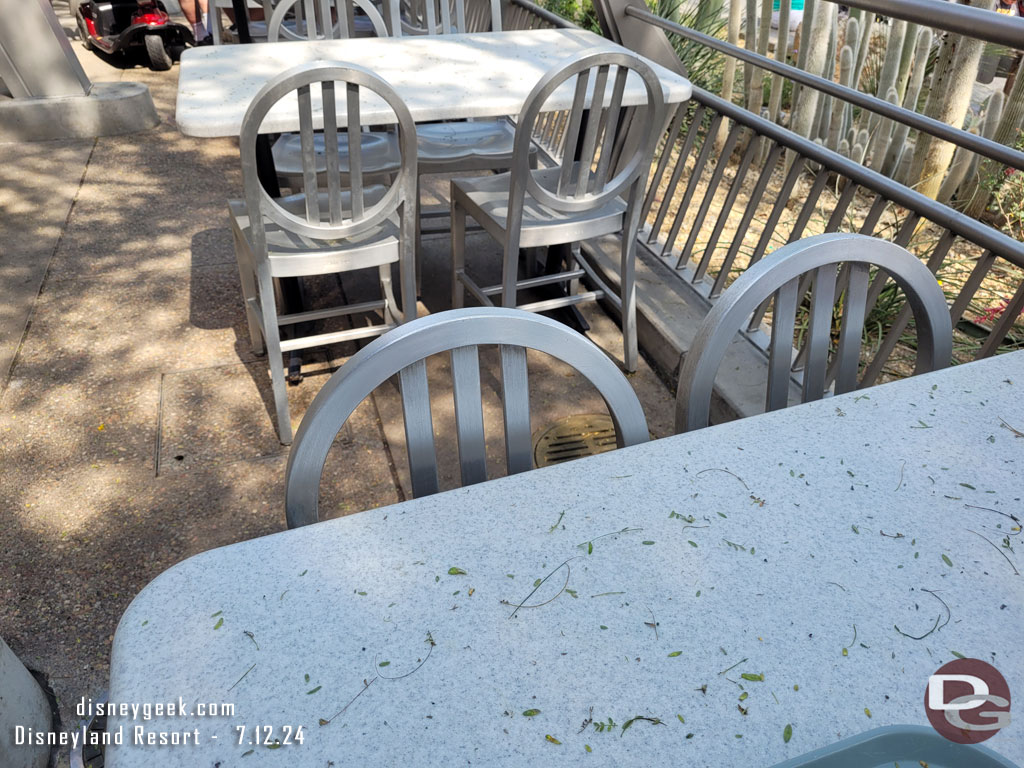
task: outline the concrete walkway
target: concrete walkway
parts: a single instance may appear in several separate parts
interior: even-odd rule
[[[149,85],[162,123],[148,133],[86,141],[0,145],[0,280],[4,286],[0,323],[0,634],[28,666],[46,673],[58,697],[65,729],[75,725],[74,702],[106,688],[111,640],[119,618],[132,598],[157,574],[191,554],[284,529],[283,480],[287,451],[275,438],[266,361],[250,353],[224,202],[241,189],[237,147],[232,140],[197,140],[180,135],[173,124],[177,69],[162,73],[114,66],[74,43],[93,80],[138,80]],[[325,476],[322,507],[328,517],[400,501],[409,495],[400,407],[394,386],[386,386],[360,408],[341,435]],[[567,415],[603,411],[599,397],[567,369],[531,358],[535,430]],[[328,376],[355,350],[347,346],[309,354],[303,383],[289,390],[295,424]],[[424,312],[446,309],[448,292],[447,239],[427,240]],[[670,432],[673,400],[646,366],[633,378],[656,436]],[[449,393],[439,387],[435,423],[443,444],[442,471],[446,488],[456,485]],[[496,377],[484,375],[491,462],[500,471],[503,457]],[[621,344],[617,327],[597,309],[589,309],[593,338],[619,360]],[[480,270],[495,269],[495,245],[478,234],[469,248]],[[431,381],[442,381],[444,362],[436,360]],[[328,280],[313,291],[337,292],[337,281]],[[359,282],[344,286],[350,296],[363,290]]]

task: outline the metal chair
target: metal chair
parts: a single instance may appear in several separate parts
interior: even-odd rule
[[[620,448],[648,441],[647,423],[638,397],[614,363],[588,339],[554,320],[521,311],[496,308],[477,308],[446,311],[418,319],[384,334],[352,357],[334,374],[312,402],[298,430],[286,471],[286,508],[289,528],[317,522],[320,479],[331,444],[356,407],[389,377],[399,374],[413,492],[416,497],[438,492],[438,479],[425,359],[449,351],[451,360],[459,456],[463,486],[487,480],[478,345],[500,345],[507,472],[511,474],[532,469],[532,459],[526,349],[539,350],[568,364],[585,376],[602,395],[613,419]]]
[[[267,347],[281,443],[290,444],[292,435],[281,352],[376,335],[416,314],[413,210],[416,190],[415,125],[405,105],[389,85],[371,72],[355,65],[313,62],[293,68],[268,82],[255,97],[243,120],[240,143],[245,200],[229,203],[250,337],[257,352]],[[343,126],[352,136],[360,131],[360,92],[366,91],[388,104],[393,112],[402,162],[391,186],[365,185],[357,151],[353,153],[347,186],[343,189],[336,135]],[[289,98],[297,98],[303,156],[303,184],[301,192],[275,201],[264,189],[257,176],[256,141],[264,117],[277,103]],[[344,272],[377,266],[382,293],[381,300],[333,308],[278,315],[275,297],[275,279]],[[300,333],[308,321],[383,309],[384,324],[281,340],[279,326],[290,325]],[[319,90],[328,173],[323,184],[319,184],[313,150],[315,90]],[[398,262],[403,303],[399,312],[391,285],[391,264]],[[338,112],[344,113],[344,124],[339,127]]]
[[[862,335],[872,293],[869,289],[870,267],[877,267],[893,279],[903,291],[914,315],[918,343],[915,375],[948,366],[952,353],[952,332],[949,308],[933,273],[912,254],[894,243],[858,234],[830,233],[791,242],[747,269],[718,299],[700,326],[680,372],[676,404],[676,432],[707,427],[714,380],[725,353],[739,331],[756,329],[770,302],[774,300],[768,358],[766,412],[788,407],[793,369],[802,369],[801,403],[821,399],[831,391],[837,395],[857,389]],[[793,358],[795,315],[810,288],[808,330],[800,352]],[[837,347],[831,355],[833,311],[838,300],[843,307]],[[884,277],[875,284],[881,288]]]
[[[531,311],[542,311],[605,297],[620,310],[624,344],[624,363],[627,371],[635,371],[638,363],[635,310],[635,242],[640,216],[640,203],[664,111],[663,91],[654,71],[639,58],[627,53],[596,48],[549,70],[529,95],[516,128],[516,154],[511,172],[495,176],[452,180],[452,214],[453,306],[462,307],[466,288],[483,304],[492,305],[492,296],[500,295],[502,306],[516,306],[518,290],[568,282],[569,295],[517,306]],[[534,128],[551,93],[571,80],[575,93],[573,105],[561,127],[561,165],[552,168],[530,170],[527,154]],[[465,271],[465,229],[468,214],[504,246],[502,284],[481,288]],[[582,257],[578,241],[621,231],[620,287],[617,295]],[[518,280],[518,249],[574,243],[567,272]],[[646,88],[647,102],[633,114],[634,128],[629,142],[625,141],[630,121],[623,120],[622,98],[628,76],[638,76]],[[598,287],[594,290],[576,293],[579,281],[586,274]]]
[[[285,0],[277,4],[268,24],[268,41],[343,39],[361,36],[388,37],[388,27],[381,13],[370,0]],[[354,13],[358,9],[362,14]]]
[[[381,37],[388,37],[388,28],[381,13],[370,0],[286,0],[278,4],[268,23],[269,41],[340,39],[371,34]],[[401,163],[397,139],[392,131],[361,131],[361,168],[364,175],[378,181],[386,181],[395,173]],[[302,154],[299,134],[285,133],[273,143],[271,150],[279,185],[291,189],[302,182]],[[349,172],[349,134],[343,132],[338,134],[339,169],[344,178]],[[323,135],[318,132],[314,137],[314,148],[317,164],[317,173],[322,176],[327,172]],[[397,14],[397,2],[393,2],[394,9]],[[355,14],[357,8],[363,15]]]

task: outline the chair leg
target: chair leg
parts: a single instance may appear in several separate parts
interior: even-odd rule
[[[422,239],[421,204],[420,196],[421,192],[419,182],[419,177],[417,174],[416,187],[416,194],[414,215],[415,217],[415,239],[414,243],[415,275],[416,295],[418,299],[422,294],[422,262],[423,258]]]
[[[251,306],[251,300],[256,298],[257,292],[255,277],[250,261],[247,256],[246,246],[239,241],[240,234],[233,227],[233,234],[236,256],[238,264],[243,302],[250,338],[251,346],[255,354],[262,354],[264,350],[263,332]]]
[[[379,266],[379,275],[382,297],[385,302],[384,317],[384,322],[388,324],[401,324],[403,315],[397,309],[397,302],[394,294],[392,277],[390,264],[384,264]]]
[[[624,350],[624,365],[627,372],[634,373],[638,368],[638,346],[636,322],[635,254],[635,237],[623,237],[620,268],[621,272],[620,290],[622,330]]]
[[[572,244],[567,266],[568,271],[578,268],[581,247],[579,241]],[[569,281],[568,290],[567,292],[569,296],[575,295],[579,291],[580,278],[574,278]]]
[[[453,192],[451,199],[451,241],[452,263],[452,308],[456,309],[464,306],[465,287],[460,276],[465,268],[465,262],[466,214],[465,209],[458,205]]]
[[[266,280],[260,279],[260,300],[268,359],[278,425],[279,441],[285,445],[290,445],[293,437],[290,418],[290,412],[287,395],[283,358],[280,340],[280,332],[277,318],[274,291],[271,278],[267,276]]]
[[[506,235],[505,249],[503,254],[502,283],[501,306],[515,308],[517,304],[517,290],[519,255],[519,233],[508,231]]]

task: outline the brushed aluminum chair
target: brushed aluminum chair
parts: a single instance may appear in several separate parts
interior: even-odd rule
[[[640,204],[665,108],[662,88],[654,71],[636,55],[598,48],[553,67],[529,94],[517,125],[515,159],[510,173],[451,181],[452,215],[453,306],[462,307],[466,288],[484,305],[491,305],[498,295],[503,306],[542,311],[606,297],[621,313],[625,368],[635,372],[638,361],[635,310],[635,241],[640,218]],[[561,129],[561,164],[555,167],[532,171],[528,164],[528,150],[534,129],[550,95],[562,86],[574,88],[574,101]],[[465,269],[465,235],[467,214],[503,245],[502,283],[482,288]],[[620,284],[618,292],[607,286],[581,254],[579,241],[621,231]],[[518,276],[518,249],[573,243],[571,262],[565,272],[520,280]],[[646,106],[638,106],[632,117],[634,130],[630,131],[621,99],[629,76],[639,77],[646,89]],[[525,304],[517,304],[518,290],[550,284],[569,284],[566,296]],[[597,285],[595,290],[576,293],[580,277],[585,275]]]
[[[341,39],[363,36],[388,37],[388,27],[381,13],[371,0],[284,0],[277,4],[268,24],[268,38],[269,42],[308,40]]]
[[[513,309],[473,308],[438,313],[409,322],[374,340],[345,363],[316,396],[303,419],[290,454],[286,474],[287,523],[290,528],[317,522],[320,478],[332,443],[357,406],[388,378],[399,374],[413,492],[416,497],[438,492],[438,477],[425,358],[450,352],[458,446],[463,486],[487,480],[478,345],[500,345],[507,472],[513,474],[533,468],[526,349],[535,349],[567,363],[588,379],[602,395],[614,422],[619,448],[648,441],[648,430],[641,404],[628,381],[603,351],[579,333],[548,318]]]
[[[723,357],[739,332],[756,329],[769,304],[773,301],[765,411],[787,408],[794,369],[802,369],[801,403],[821,399],[831,392],[839,394],[857,389],[862,335],[869,305],[871,270],[874,266],[892,278],[902,289],[913,312],[917,336],[916,375],[948,366],[952,355],[952,332],[949,308],[935,277],[919,259],[897,244],[859,234],[829,233],[791,242],[750,267],[723,292],[701,324],[680,372],[676,404],[676,432],[707,427],[714,381]],[[795,315],[810,288],[810,312],[806,337],[799,353],[793,358]],[[831,356],[833,312],[838,300],[842,305],[842,316],[837,345]]]
[[[404,103],[387,83],[361,66],[314,61],[294,68],[270,80],[255,97],[243,120],[240,143],[245,200],[229,203],[249,332],[255,350],[267,350],[281,443],[291,443],[292,434],[281,353],[375,335],[415,316],[414,213],[416,186],[415,126]],[[402,162],[390,186],[364,184],[358,149],[353,152],[347,184],[343,186],[337,140],[339,129],[356,136],[360,130],[360,96],[367,91],[391,106]],[[276,104],[287,99],[297,100],[303,156],[303,183],[300,192],[278,200],[268,196],[257,176],[256,139],[265,116]],[[275,279],[345,272],[377,267],[383,297],[378,301],[279,315],[275,295]],[[382,310],[385,323],[281,340],[279,326],[290,325],[299,333],[313,320]],[[318,94],[322,107],[327,169],[323,183],[318,183],[313,146],[315,116],[313,106]],[[391,265],[398,262],[403,304],[399,310],[391,285]]]
[[[341,39],[362,35],[388,36],[388,28],[381,13],[370,0],[286,0],[278,4],[269,21],[269,41]],[[375,130],[359,132],[361,170],[365,176],[377,181],[387,181],[400,166],[400,152],[394,132]],[[274,143],[271,150],[279,185],[292,190],[302,182],[303,172],[301,142],[298,133],[284,133]],[[349,133],[341,131],[338,135],[339,169],[343,177],[349,173]],[[322,176],[327,172],[323,133],[316,133],[313,138],[318,173]],[[388,0],[397,13],[397,1]]]

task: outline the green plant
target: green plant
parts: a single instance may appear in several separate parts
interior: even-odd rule
[[[590,0],[539,0],[539,5],[581,27],[597,34],[602,34],[596,13]]]
[[[713,93],[720,93],[725,56],[701,43],[692,41],[670,34],[669,38],[679,57],[686,68],[690,81],[695,85]],[[727,22],[720,13],[714,14],[701,10],[701,5],[692,6],[680,0],[646,0],[653,13],[707,35],[718,38],[724,38]]]

